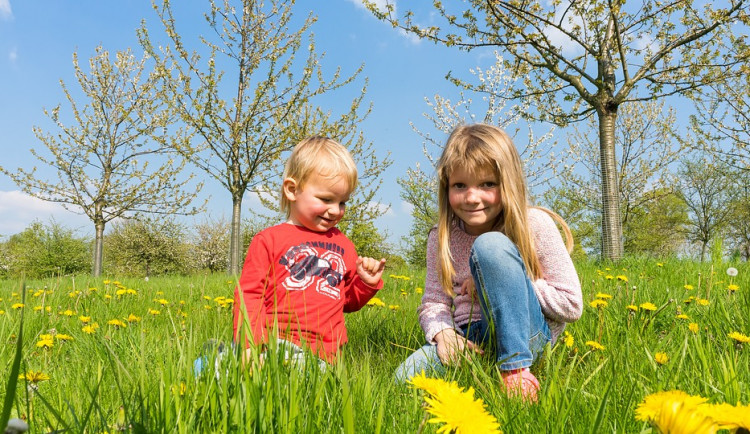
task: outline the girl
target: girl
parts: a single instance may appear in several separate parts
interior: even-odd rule
[[[427,246],[427,271],[424,295],[418,313],[428,344],[411,355],[396,371],[397,380],[403,381],[423,371],[444,372],[444,366],[457,363],[459,355],[468,349],[483,354],[482,343],[494,350],[507,394],[520,396],[529,401],[536,401],[540,383],[528,369],[540,355],[547,343],[554,343],[567,323],[578,319],[582,311],[582,296],[580,283],[569,253],[572,248],[572,234],[562,218],[549,210],[529,206],[520,157],[509,136],[495,126],[476,124],[457,127],[450,136],[437,166],[439,182],[439,218],[437,226],[430,231]],[[560,223],[566,235],[565,244],[553,220]]]

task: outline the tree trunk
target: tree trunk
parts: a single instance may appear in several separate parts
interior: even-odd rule
[[[101,222],[95,222],[95,242],[93,256],[93,271],[92,273],[93,277],[100,277],[102,272],[103,250],[103,236],[105,225],[103,221]]]
[[[229,261],[228,273],[232,275],[239,276],[241,269],[240,261],[242,254],[241,213],[242,195],[233,195],[233,208],[231,224],[230,242]]]
[[[620,198],[618,182],[617,163],[615,148],[615,123],[617,115],[616,109],[612,110],[605,108],[597,111],[599,119],[600,159],[601,168],[602,220],[602,236],[601,240],[602,258],[612,260],[622,259],[623,252],[622,229],[620,214]]]

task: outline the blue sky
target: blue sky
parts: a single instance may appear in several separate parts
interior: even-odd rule
[[[374,144],[380,156],[390,151],[395,162],[386,173],[378,199],[392,208],[378,223],[395,243],[408,232],[410,224],[409,208],[399,199],[399,188],[395,180],[417,161],[422,161],[422,138],[411,129],[410,120],[427,126],[422,114],[430,109],[423,99],[437,95],[457,97],[457,89],[443,78],[450,70],[465,76],[470,68],[492,59],[487,51],[462,52],[415,39],[374,18],[357,0],[298,0],[294,15],[301,18],[311,11],[319,18],[313,29],[318,51],[327,53],[322,65],[330,70],[339,65],[348,74],[364,62],[363,77],[369,77],[369,87],[365,101],[372,102],[372,114],[361,126],[366,138]],[[37,126],[50,133],[57,131],[42,111],[60,104],[63,112],[69,108],[58,80],[63,80],[72,92],[78,89],[73,73],[72,55],[75,51],[84,66],[99,44],[112,53],[129,48],[140,54],[135,32],[144,18],[152,35],[160,33],[162,28],[148,0],[94,1],[0,0],[0,135],[1,165],[10,170],[20,167],[27,169],[39,165],[29,149],[45,152],[46,148],[33,134],[32,127]],[[50,218],[83,234],[93,234],[93,225],[84,217],[64,210],[58,205],[37,200],[23,194],[9,178],[0,173],[0,236],[19,232],[35,219],[47,223]],[[178,29],[195,29],[193,37],[209,29],[202,20],[208,2],[195,0],[181,0],[178,4]],[[214,218],[231,216],[231,202],[228,192],[209,180],[202,193],[210,198],[207,212]],[[333,96],[331,104],[335,106],[339,98],[342,109],[347,107],[356,88]],[[53,170],[39,166],[41,176],[51,180],[57,175]],[[254,203],[246,197],[243,207],[243,217]]]

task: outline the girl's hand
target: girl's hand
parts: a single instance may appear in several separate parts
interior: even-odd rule
[[[483,350],[473,342],[460,335],[453,329],[444,329],[435,336],[437,344],[437,351],[440,361],[445,365],[460,365],[460,360],[459,355],[468,350],[474,351],[479,354],[484,354]]]
[[[476,291],[473,278],[469,277],[462,282],[461,289],[461,294],[470,296],[472,300],[476,300]]]
[[[358,257],[357,262],[356,260],[357,273],[362,281],[366,284],[373,287],[377,285],[381,279],[381,277],[385,267],[386,259],[384,258],[380,259],[379,261],[368,257]]]

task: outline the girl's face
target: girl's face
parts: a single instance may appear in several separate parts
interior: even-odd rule
[[[315,172],[310,177],[301,189],[291,177],[284,180],[284,193],[290,201],[290,212],[289,223],[305,227],[310,230],[318,232],[324,232],[336,226],[344,215],[346,206],[350,193],[347,179],[342,174],[334,177],[325,177]]]
[[[453,212],[463,221],[465,231],[472,235],[479,235],[492,229],[498,216],[502,209],[500,188],[495,173],[491,170],[486,168],[477,171],[473,175],[462,169],[456,169],[452,171],[448,181],[448,199]]]

